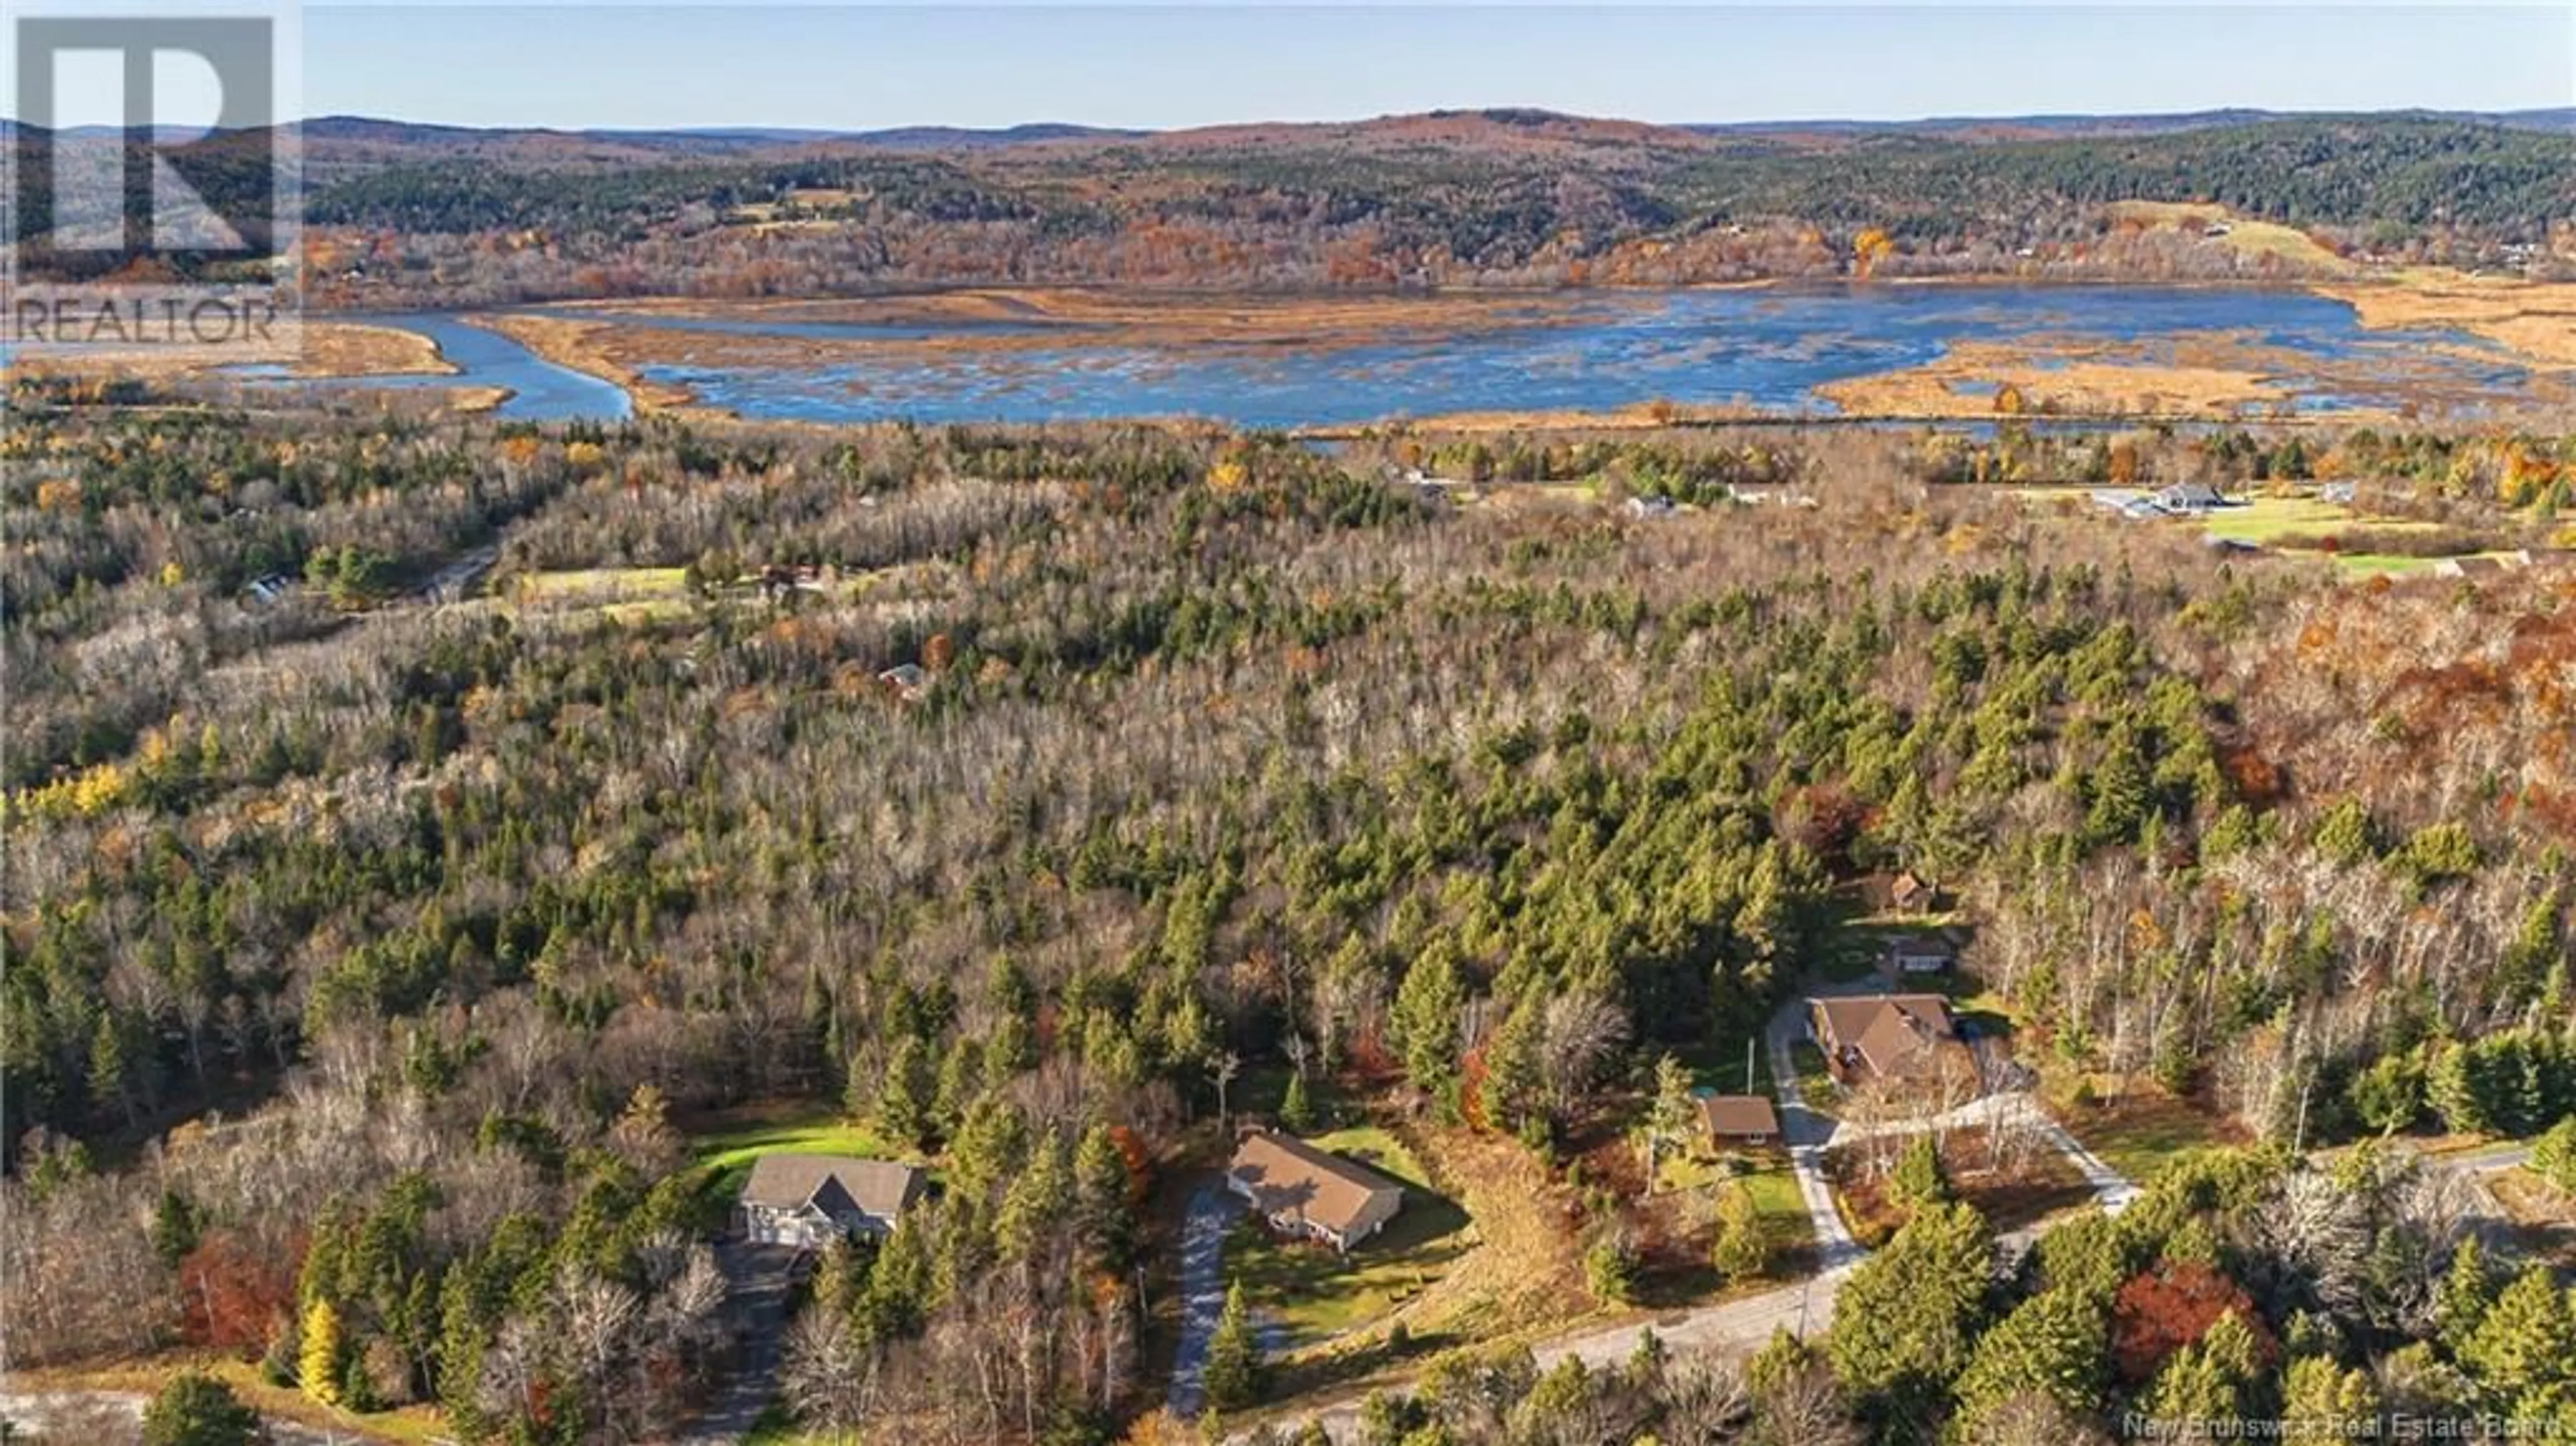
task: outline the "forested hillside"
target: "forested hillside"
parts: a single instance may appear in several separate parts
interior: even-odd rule
[[[452,303],[658,291],[721,295],[815,294],[894,284],[1100,282],[1278,287],[1686,282],[1838,274],[1862,263],[1882,275],[2014,270],[2125,279],[2285,275],[2291,259],[2117,227],[2103,208],[2116,200],[2195,202],[2308,230],[2342,253],[2466,265],[2546,251],[2576,211],[2576,137],[2468,121],[2412,117],[2272,119],[2161,134],[1981,141],[1921,134],[1745,137],[1500,110],[1333,126],[1263,127],[901,152],[823,141],[757,153],[628,153],[624,141],[492,149],[444,139],[403,147],[315,140],[316,293],[328,304]]]
[[[1156,430],[587,431],[53,410],[34,405],[9,438],[10,904],[1,1087],[12,1161],[0,1226],[13,1358],[40,1364],[193,1343],[256,1355],[311,1396],[373,1408],[436,1400],[463,1439],[612,1440],[668,1429],[723,1358],[701,1232],[723,1207],[685,1163],[688,1121],[754,1099],[838,1100],[887,1149],[939,1165],[938,1201],[827,1295],[840,1309],[801,1349],[853,1384],[829,1409],[903,1414],[944,1440],[1096,1438],[1139,1404],[1141,1188],[1213,1104],[1216,1060],[1278,1066],[1294,1038],[1322,1073],[1551,1152],[1654,1056],[1758,1023],[1802,974],[1856,875],[1911,866],[1959,888],[1982,924],[1970,959],[2063,1061],[2162,1084],[2272,1140],[2443,1120],[2519,1134],[2569,1109],[2570,606],[2538,573],[2466,587],[2337,588],[2307,565],[2224,561],[2189,536],[2060,516],[1942,483],[1947,444],[1889,434],[1700,435],[1603,445],[1584,467],[1606,487],[1799,477],[1816,508],[1726,506],[1647,522],[1595,507],[1451,506],[1283,442]],[[2436,439],[2307,437],[2303,450],[2443,503],[2479,478]],[[1842,1372],[1875,1420],[1934,1421],[1931,1363]],[[488,596],[443,607],[410,596],[447,556],[498,541]],[[685,569],[650,603],[563,602],[568,580]],[[239,590],[272,570],[311,582],[273,605]],[[2533,466],[2566,466],[2566,441],[2522,440]]]

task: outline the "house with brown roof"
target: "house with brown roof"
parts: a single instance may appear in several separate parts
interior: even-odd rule
[[[900,1163],[838,1156],[775,1153],[757,1159],[740,1192],[735,1213],[736,1225],[748,1242],[818,1248],[836,1236],[865,1235],[882,1236],[892,1232],[903,1210],[920,1198],[926,1183],[921,1169]]]
[[[1975,1061],[1958,1035],[1946,998],[1931,994],[1891,994],[1810,1000],[1810,1028],[1836,1079],[1849,1086],[1875,1080],[1914,1084],[1937,1083],[1946,1077],[1975,1079]]]
[[[1772,1101],[1762,1095],[1715,1095],[1700,1098],[1700,1106],[1712,1142],[1720,1146],[1765,1144],[1779,1136],[1779,1125]]]
[[[1273,1228],[1283,1234],[1308,1236],[1345,1252],[1383,1227],[1402,1208],[1402,1186],[1356,1162],[1280,1133],[1264,1130],[1247,1133],[1240,1141],[1226,1176],[1229,1190],[1249,1201]]]

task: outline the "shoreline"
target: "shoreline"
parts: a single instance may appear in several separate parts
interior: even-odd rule
[[[2446,328],[2499,346],[2539,381],[2556,385],[2557,364],[2467,323],[2498,315],[2548,318],[2561,301],[2569,308],[2568,365],[2576,367],[2576,283],[2488,282],[2444,275],[2431,284],[2419,276],[2287,283],[2233,279],[2120,283],[1979,276],[1771,279],[1674,287],[1592,287],[1360,296],[1162,292],[1100,288],[1069,304],[1078,289],[972,286],[889,297],[709,301],[701,298],[649,297],[549,305],[550,316],[524,310],[465,314],[461,319],[511,337],[542,360],[620,386],[637,410],[704,420],[756,420],[702,400],[691,387],[645,378],[639,336],[688,347],[697,357],[770,353],[774,366],[825,366],[834,347],[915,346],[927,354],[1057,347],[1070,331],[1098,327],[1129,346],[1258,347],[1258,325],[1223,330],[1182,324],[1221,309],[1239,324],[1338,311],[1344,324],[1389,310],[1409,322],[1457,306],[1457,320],[1522,325],[1581,320],[1584,301],[1626,303],[1679,292],[2003,286],[2300,293],[2345,304],[2363,331]],[[2087,424],[2385,425],[2404,410],[2396,404],[2352,405],[2324,411],[2296,410],[2297,393],[2258,365],[2190,365],[1971,340],[1949,343],[1932,362],[1823,383],[1813,393],[1836,410],[1820,413],[1641,400],[1598,409],[1471,410],[1286,427],[1296,435],[1328,439],[1409,426],[1459,430],[1642,430],[1664,425],[2060,422]],[[729,332],[656,331],[648,317],[812,321],[880,306],[920,321],[932,316],[1034,327],[1004,335],[959,334],[885,341]],[[1561,318],[1497,315],[1497,300],[1523,307],[1539,297],[1565,302]],[[2503,414],[2564,400],[2524,391],[2494,399]],[[2028,400],[2020,411],[1996,408],[1994,392],[2007,384]],[[2446,323],[2434,316],[2463,294],[2478,310]],[[1331,346],[1336,332],[1286,339],[1303,346]],[[2177,339],[2218,345],[2224,338],[2177,334]]]

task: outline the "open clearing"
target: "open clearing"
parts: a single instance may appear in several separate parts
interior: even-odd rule
[[[2290,226],[2242,217],[2220,204],[2132,200],[2111,203],[2106,212],[2115,223],[2128,222],[2149,229],[2170,229],[2203,234],[2215,225],[2227,228],[2222,235],[2209,238],[2242,255],[2278,257],[2279,261],[2305,270],[2336,274],[2350,273],[2352,266],[2308,234]]]
[[[2214,1118],[2188,1101],[2171,1096],[2144,1082],[2133,1082],[2117,1097],[2088,1104],[2073,1097],[2074,1080],[2051,1073],[2045,1094],[2050,1112],[2079,1142],[2132,1181],[2145,1183],[2165,1161],[2182,1152],[2236,1142]]]
[[[785,1153],[827,1154],[880,1159],[917,1159],[915,1151],[891,1149],[867,1127],[852,1122],[836,1108],[806,1102],[744,1106],[686,1123],[694,1163],[706,1176],[701,1190],[706,1198],[731,1198],[760,1156]]]
[[[1440,1279],[1477,1240],[1465,1210],[1437,1190],[1414,1154],[1383,1128],[1360,1126],[1310,1138],[1310,1144],[1360,1162],[1405,1184],[1404,1207],[1384,1229],[1343,1256],[1318,1243],[1277,1239],[1256,1219],[1246,1217],[1227,1244],[1227,1269],[1265,1320],[1281,1332],[1280,1346],[1294,1352],[1380,1321]]]

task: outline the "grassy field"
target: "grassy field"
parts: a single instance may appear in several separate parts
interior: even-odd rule
[[[510,582],[510,596],[523,607],[594,608],[619,621],[642,621],[686,612],[690,601],[683,568],[670,567],[560,570],[520,574]]]
[[[445,1418],[433,1406],[417,1405],[362,1416],[316,1403],[299,1391],[270,1384],[254,1363],[218,1356],[175,1356],[94,1370],[12,1370],[8,1383],[12,1392],[87,1391],[155,1394],[177,1374],[194,1369],[218,1378],[231,1387],[243,1402],[263,1415],[306,1425],[356,1441],[372,1440],[410,1446],[427,1446],[452,1440]]]
[[[2107,210],[2112,220],[2131,222],[2154,229],[2177,228],[2200,232],[2214,222],[2229,228],[2223,237],[2215,238],[2228,250],[2255,256],[2270,255],[2311,270],[2332,273],[2350,272],[2352,266],[2306,233],[2294,227],[2237,216],[2220,204],[2132,200],[2113,203]]]
[[[2050,1072],[2043,1090],[2051,1113],[2088,1148],[2132,1181],[2143,1182],[2176,1153],[2235,1142],[2222,1124],[2186,1100],[2178,1099],[2144,1082],[2135,1083],[2114,1100],[2089,1105],[2071,1100],[2074,1079]]]
[[[1239,1223],[1227,1246],[1226,1267],[1277,1336],[1277,1347],[1294,1351],[1370,1325],[1428,1288],[1476,1241],[1465,1210],[1436,1191],[1414,1155],[1384,1129],[1362,1125],[1315,1137],[1309,1143],[1360,1162],[1406,1185],[1404,1208],[1384,1229],[1343,1256],[1318,1243],[1275,1239],[1257,1220]]]

